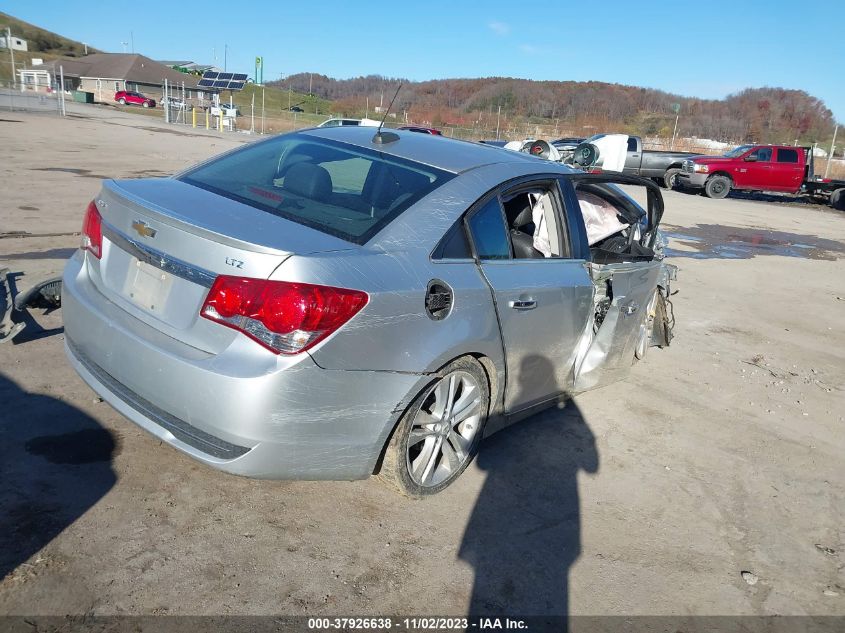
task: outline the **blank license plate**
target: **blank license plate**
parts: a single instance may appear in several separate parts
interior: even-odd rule
[[[125,295],[135,303],[146,310],[156,313],[163,313],[172,285],[172,275],[166,273],[158,268],[135,259],[130,266],[124,290]]]

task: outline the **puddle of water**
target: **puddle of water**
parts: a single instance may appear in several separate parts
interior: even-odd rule
[[[762,255],[773,255],[808,259],[834,261],[845,255],[845,243],[812,235],[806,235],[770,230],[700,224],[693,227],[685,227],[674,232],[671,226],[666,227],[665,235],[691,250],[667,248],[667,256],[681,258],[704,259],[747,259]]]
[[[43,436],[26,441],[25,448],[28,453],[40,456],[55,464],[82,464],[108,461],[112,458],[116,446],[112,435],[104,429],[91,429],[59,435]]]

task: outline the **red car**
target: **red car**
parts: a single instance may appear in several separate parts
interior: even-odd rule
[[[156,104],[155,100],[151,99],[140,93],[129,91],[119,91],[115,93],[114,100],[122,105],[130,104],[133,105],[140,105],[146,108],[154,108]]]
[[[435,135],[442,135],[441,131],[434,128],[425,127],[419,126],[403,126],[398,128],[398,129],[411,131]]]

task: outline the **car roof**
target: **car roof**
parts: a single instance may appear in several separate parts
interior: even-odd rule
[[[525,164],[527,161],[536,165],[538,171],[559,171],[563,173],[571,173],[571,169],[557,163],[538,158],[522,153],[473,142],[453,139],[448,137],[422,134],[408,130],[383,128],[399,136],[399,141],[383,144],[377,144],[372,141],[376,133],[376,127],[349,126],[347,127],[313,128],[301,131],[301,133],[312,136],[347,143],[388,155],[413,161],[454,173],[459,173],[485,165],[508,163]]]

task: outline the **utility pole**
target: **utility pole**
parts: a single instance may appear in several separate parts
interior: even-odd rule
[[[123,50],[124,55],[127,51],[127,47],[129,43],[125,41],[123,41],[121,42],[123,49]]]
[[[670,151],[674,149],[674,144],[676,136],[677,128],[679,117],[679,115],[676,115],[676,120],[674,126],[672,139],[670,147]]]
[[[838,132],[838,125],[836,125],[831,146],[830,152],[828,156],[825,172],[824,178],[827,179],[829,172],[834,153],[836,137]]]
[[[60,92],[61,112],[62,116],[66,116],[65,96],[64,81],[63,66],[60,66]]]
[[[134,55],[135,52],[134,47],[134,32],[130,31],[131,51]]]
[[[312,81],[313,73],[309,73],[309,96],[311,96],[312,92]]]
[[[227,44],[224,44],[224,72],[228,71],[227,70]]]
[[[500,123],[501,105],[498,106],[497,115],[496,137],[496,140],[499,140],[500,128]]]
[[[289,85],[289,102],[288,109],[289,113],[291,109],[291,102],[292,88],[290,84]]]
[[[7,39],[6,39],[10,54],[11,58],[12,70],[12,77],[13,87],[16,87],[16,77],[15,66],[14,53],[12,43],[11,29],[7,27]]]

